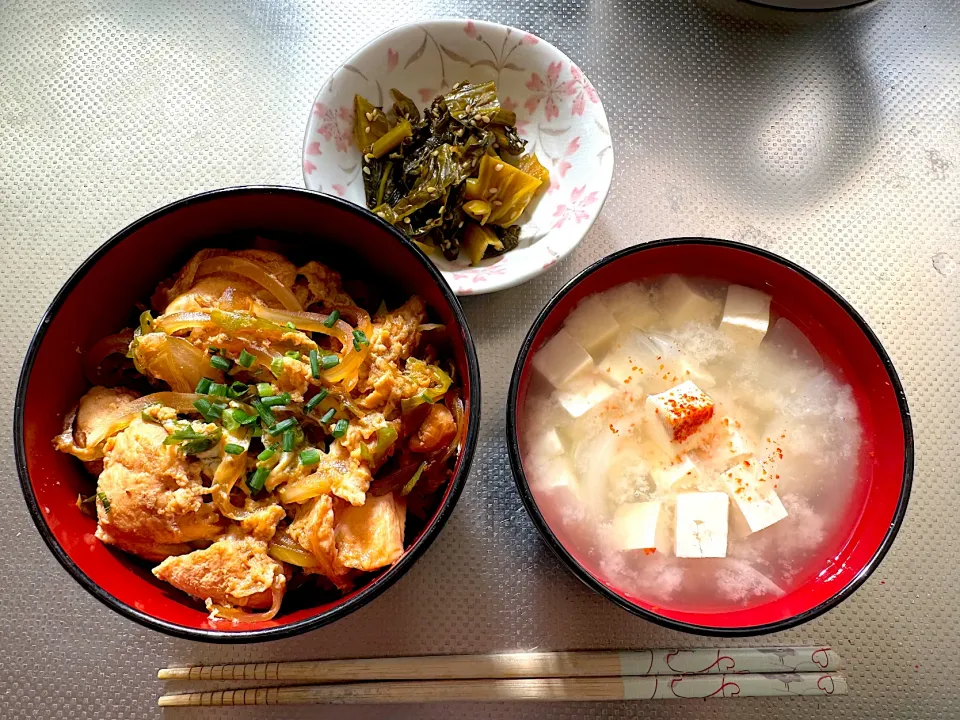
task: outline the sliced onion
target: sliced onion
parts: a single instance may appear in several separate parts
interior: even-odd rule
[[[228,619],[234,622],[254,622],[265,621],[273,619],[279,611],[286,585],[286,578],[282,573],[278,573],[275,577],[271,588],[272,592],[272,603],[270,609],[264,612],[254,613],[238,608],[216,604],[208,599],[207,604],[211,619]]]
[[[205,312],[178,312],[162,316],[154,322],[154,330],[163,332],[169,335],[186,329],[209,328],[214,326],[211,315]]]
[[[268,552],[274,559],[301,567],[316,567],[320,564],[315,557],[305,550],[295,541],[285,533],[280,533],[271,541],[268,547]]]
[[[291,323],[301,330],[321,333],[338,339],[343,347],[340,357],[340,363],[331,369],[322,371],[320,378],[329,383],[342,383],[349,392],[357,385],[360,368],[369,353],[370,343],[361,345],[359,351],[354,348],[353,327],[340,319],[329,329],[323,324],[329,316],[320,314],[305,312],[286,312],[260,306],[256,306],[252,312],[259,317],[280,324]],[[357,316],[358,327],[369,340],[373,330],[368,313],[358,308],[350,308],[343,311]]]
[[[316,496],[330,493],[332,489],[332,484],[328,474],[320,471],[286,484],[277,491],[282,504],[302,503]]]
[[[291,290],[257,264],[245,259],[229,256],[218,256],[203,261],[199,266],[196,273],[197,278],[207,275],[223,273],[230,273],[240,275],[251,280],[265,289],[279,301],[288,310],[299,312],[302,308]]]
[[[436,330],[446,330],[446,325],[438,323],[426,323],[418,326],[418,330],[421,332],[426,332]]]
[[[84,360],[85,375],[90,382],[96,385],[100,384],[99,373],[103,361],[108,357],[115,354],[126,356],[130,343],[133,339],[133,333],[129,328],[118,333],[106,336],[96,343],[87,353]]]
[[[324,323],[329,320],[329,315],[301,311],[297,312],[282,311],[258,305],[253,308],[253,312],[256,316],[273,322],[280,326],[288,322],[295,325],[298,329],[312,332],[316,332],[335,337],[345,344],[346,338],[351,337],[353,328],[343,320],[339,320],[331,327],[327,327]]]

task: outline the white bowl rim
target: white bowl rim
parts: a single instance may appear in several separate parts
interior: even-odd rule
[[[516,271],[509,275],[497,278],[480,288],[467,290],[460,289],[451,279],[456,272],[437,267],[445,281],[450,284],[455,294],[462,297],[490,293],[515,287],[541,274],[568,256],[585,238],[601,213],[611,188],[616,158],[611,135],[610,155],[611,159],[607,171],[598,176],[593,187],[599,194],[599,202],[580,228],[579,238],[558,251],[544,252],[549,259],[545,262],[529,262],[521,266],[516,266]],[[321,83],[308,112],[301,152],[301,169],[305,188],[313,189],[304,164],[311,135],[313,107],[320,101],[320,96],[333,77],[345,66],[355,64],[356,59],[364,54],[367,49],[386,37],[419,28],[445,27],[465,23],[472,23],[479,29],[505,30],[533,36],[582,73],[579,67],[564,52],[548,41],[539,36],[513,26],[471,18],[449,16],[405,23],[391,27],[366,42],[332,70]],[[598,91],[598,99],[595,110],[596,115],[608,126],[606,114]]]

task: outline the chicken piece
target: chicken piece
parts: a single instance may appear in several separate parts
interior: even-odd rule
[[[382,496],[367,496],[365,504],[358,506],[346,506],[337,514],[334,534],[338,560],[343,566],[363,571],[371,571],[390,565],[402,555],[404,547],[405,502],[390,493]]]
[[[334,532],[335,517],[334,510],[334,498],[330,495],[322,495],[306,502],[297,509],[296,517],[287,529],[287,534],[317,560],[317,571],[327,577],[339,587],[349,583],[344,576],[350,571],[338,561]]]
[[[354,304],[353,299],[343,291],[341,277],[337,272],[315,261],[311,261],[297,271],[298,276],[293,289],[294,295],[304,308],[317,304],[327,308],[350,306]]]
[[[245,259],[258,265],[287,287],[292,287],[297,277],[297,268],[280,254],[269,251],[255,249],[236,251],[228,251],[224,249],[207,249],[199,252],[192,257],[177,275],[159,286],[151,299],[151,303],[155,311],[162,314],[181,311],[204,310],[216,307],[227,309],[241,309],[247,298],[254,298],[272,307],[280,307],[273,295],[252,281],[242,276],[229,273],[220,273],[197,278],[197,271],[205,260],[225,255]],[[226,292],[231,287],[235,290],[231,293]]]
[[[452,441],[457,431],[456,423],[450,410],[440,403],[431,405],[427,415],[423,422],[410,440],[408,446],[413,452],[422,453],[428,453],[445,446]]]
[[[240,521],[240,528],[243,533],[259,540],[270,541],[274,536],[279,522],[284,519],[286,513],[282,506],[276,504],[254,509],[252,513]]]
[[[218,524],[220,517],[210,504],[204,502],[203,495],[209,491],[202,486],[199,463],[187,461],[174,446],[163,446],[167,433],[162,427],[136,418],[127,429],[107,441],[105,445],[104,468],[98,480],[98,526],[96,535],[100,540],[150,560],[161,560],[170,555],[188,552],[192,549],[186,543],[213,538],[223,530]]]
[[[254,538],[232,534],[220,538],[208,548],[191,552],[187,554],[168,558],[153,569],[153,574],[158,578],[195,597],[222,605],[254,609],[269,608],[273,600],[272,589],[277,578],[285,585],[284,566],[268,555],[266,541]]]
[[[101,437],[117,419],[125,414],[127,409],[139,396],[132,391],[120,388],[109,388],[95,385],[80,399],[76,414],[67,418],[63,433],[54,439],[54,446],[58,451],[72,454],[86,462],[96,462],[102,455],[102,447],[88,446],[88,440],[94,440]]]
[[[405,304],[393,311],[374,319],[370,343],[370,351],[359,371],[359,380],[356,390],[358,394],[367,395],[357,403],[367,409],[392,408],[404,397],[412,397],[415,393],[412,389],[407,392],[409,384],[401,371],[401,365],[417,347],[421,333],[418,327],[426,320],[426,309],[423,300],[417,296],[413,296]]]

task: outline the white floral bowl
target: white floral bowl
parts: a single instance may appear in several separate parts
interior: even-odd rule
[[[496,80],[501,104],[517,113],[519,133],[550,172],[550,187],[522,217],[521,243],[515,250],[472,267],[464,257],[450,263],[438,253],[431,256],[458,295],[479,294],[512,287],[538,275],[572,251],[595,221],[612,182],[613,154],[607,121],[597,91],[574,63],[551,44],[518,29],[480,21],[453,19],[432,21],[395,27],[360,49],[324,83],[313,106],[304,141],[303,168],[306,188],[333,193],[364,207],[365,203],[359,152],[352,139],[353,95],[360,94],[376,105],[391,104],[389,90],[394,87],[424,106],[457,82]]]

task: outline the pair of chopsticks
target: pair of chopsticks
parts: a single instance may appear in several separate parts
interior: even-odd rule
[[[780,647],[770,648],[676,649],[617,651],[550,652],[305,661],[165,668],[158,672],[159,679],[207,681],[242,680],[278,681],[297,685],[161,695],[159,706],[209,706],[312,704],[361,704],[469,701],[579,701],[812,695],[821,696],[847,694],[847,680],[837,672],[842,665],[838,654],[830,647]]]

